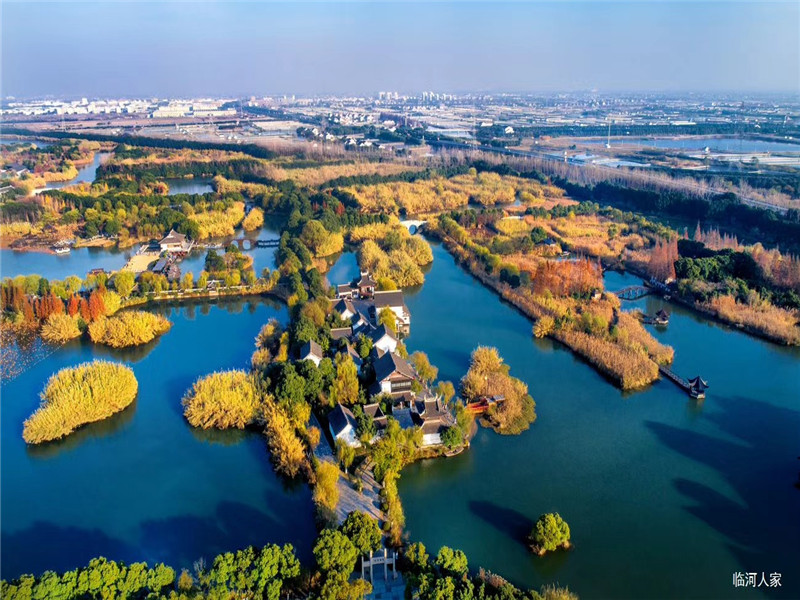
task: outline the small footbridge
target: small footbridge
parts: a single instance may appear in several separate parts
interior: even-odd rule
[[[614,293],[621,299],[632,301],[637,300],[651,293],[651,289],[644,286],[628,286]]]
[[[278,247],[280,243],[280,239],[276,238],[274,239],[254,240],[247,238],[241,238],[230,241],[230,243],[235,244],[241,250],[250,250],[256,248],[265,248]]]
[[[400,224],[407,228],[412,235],[416,234],[416,233],[422,229],[427,222],[426,220],[405,220],[400,222]]]

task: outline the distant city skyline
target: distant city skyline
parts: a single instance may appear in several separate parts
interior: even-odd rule
[[[31,3],[5,0],[0,11],[2,22],[2,96],[113,97],[157,97],[372,94],[382,90],[413,94],[428,90],[452,93],[471,91],[544,93],[560,91],[639,92],[798,92],[800,88],[800,4],[793,2],[693,2],[425,3],[259,3],[195,2]]]

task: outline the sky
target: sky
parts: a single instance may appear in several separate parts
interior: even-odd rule
[[[39,2],[4,0],[0,4],[0,95],[22,97],[177,97],[208,96],[370,94],[383,90],[404,93],[486,91],[551,92],[555,91],[796,92],[800,89],[800,2],[587,1],[487,3],[483,2],[197,2],[175,1]]]

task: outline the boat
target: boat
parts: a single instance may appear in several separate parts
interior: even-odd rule
[[[68,254],[72,251],[71,250],[69,246],[58,246],[60,247],[55,247],[54,250],[55,254],[59,255]]]

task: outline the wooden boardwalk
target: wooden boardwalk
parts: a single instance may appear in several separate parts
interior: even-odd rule
[[[687,392],[693,398],[701,399],[705,397],[705,388],[708,385],[699,377],[695,378],[694,380],[690,381],[678,375],[666,366],[659,365],[659,372],[667,378]],[[694,385],[696,381],[702,383],[700,386]]]
[[[659,370],[661,374],[672,381],[677,385],[688,391],[690,387],[689,381],[681,377],[665,366],[659,364]]]

